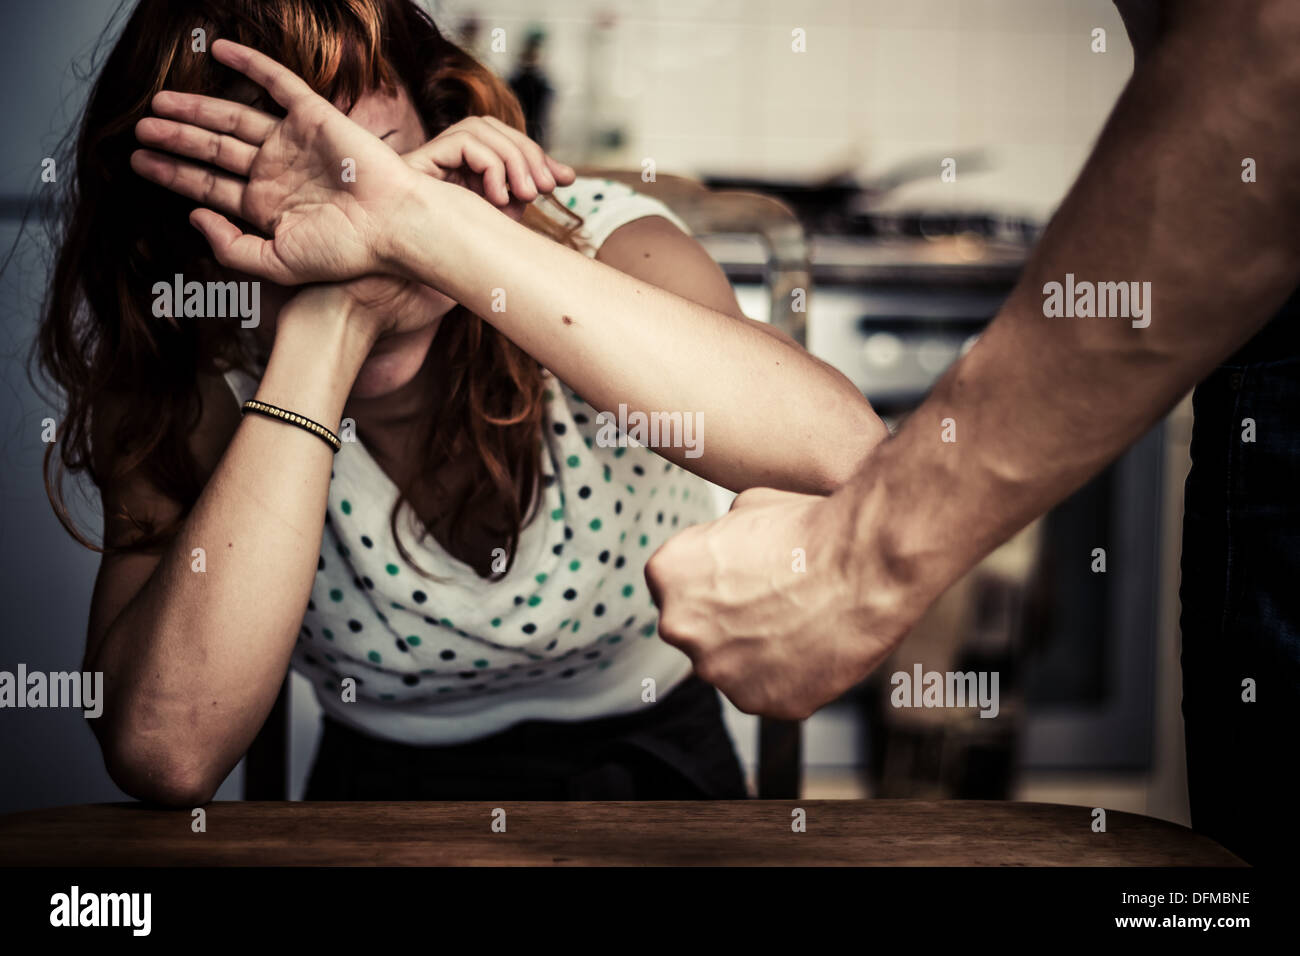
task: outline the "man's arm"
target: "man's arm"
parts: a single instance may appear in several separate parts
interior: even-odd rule
[[[918,579],[933,598],[998,544],[1084,483],[1161,418],[1190,388],[1266,323],[1300,281],[1300,4],[1270,0],[1228,4],[1198,0],[1170,6],[1177,15],[1148,57],[1140,61],[1082,173],[1052,221],[1002,312],[973,349],[949,371],[897,435],[839,495],[857,516],[858,540],[874,547],[883,533],[891,565]],[[1080,282],[1150,282],[1145,328],[1121,318],[1044,316],[1045,284],[1066,282],[1067,272]],[[1258,182],[1242,182],[1242,161],[1255,159]],[[941,442],[941,421],[954,421],[956,442]],[[887,510],[872,507],[873,497],[889,501]]]
[[[1137,67],[1083,171],[1055,216],[1005,307],[974,348],[950,370],[895,437],[881,444],[851,482],[822,503],[776,492],[742,495],[731,515],[673,539],[655,556],[646,574],[662,606],[661,633],[692,656],[699,671],[746,711],[803,717],[857,682],[897,644],[934,599],[1000,542],[1073,491],[1155,423],[1196,382],[1263,325],[1300,281],[1300,5],[1289,0],[1188,1],[1173,5],[1165,32]],[[1149,325],[1138,327],[1125,318],[1046,318],[1044,285],[1065,280],[1068,272],[1079,282],[1150,282]],[[1242,160],[1255,159],[1258,182],[1242,182]],[[806,548],[806,571],[791,568],[794,548]]]

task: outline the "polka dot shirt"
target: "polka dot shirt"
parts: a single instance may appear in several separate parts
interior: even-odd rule
[[[291,664],[311,682],[326,713],[373,736],[416,744],[446,744],[476,739],[527,719],[576,720],[627,712],[642,707],[648,686],[659,699],[690,672],[689,660],[656,635],[657,612],[644,581],[644,564],[655,550],[680,529],[716,515],[710,484],[643,448],[627,443],[610,446],[593,407],[548,372],[541,446],[542,486],[538,504],[523,528],[514,565],[502,579],[488,582],[443,549],[431,535],[420,540],[420,523],[408,506],[399,515],[403,543],[433,579],[419,574],[402,560],[390,531],[389,518],[398,490],[360,442],[346,443],[335,457],[317,574]],[[673,216],[657,202],[605,181],[580,180],[560,198],[584,218],[592,252],[621,223],[646,215]],[[232,371],[226,376],[239,401],[251,396],[258,383],[247,375]],[[344,700],[347,678],[355,682],[355,700]]]

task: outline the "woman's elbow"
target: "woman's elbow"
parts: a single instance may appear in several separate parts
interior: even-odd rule
[[[876,447],[889,436],[888,428],[869,406],[864,403],[848,407],[844,414],[835,418],[842,424],[826,437],[817,457],[818,465],[814,478],[815,486],[812,493],[831,494],[853,478]]]
[[[194,807],[210,802],[223,778],[195,749],[181,745],[147,746],[128,735],[121,735],[123,739],[101,741],[106,767],[111,779],[123,792],[140,801],[171,807]]]

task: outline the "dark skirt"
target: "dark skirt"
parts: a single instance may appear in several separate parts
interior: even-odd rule
[[[633,713],[577,722],[527,721],[481,739],[457,745],[417,746],[376,739],[327,717],[305,796],[306,800],[638,800],[737,799],[747,797],[743,774],[724,724],[718,691],[692,674],[662,700]]]

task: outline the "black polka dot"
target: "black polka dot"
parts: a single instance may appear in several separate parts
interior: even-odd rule
[[[678,524],[679,520],[679,516],[674,515],[670,524],[675,528]]]
[[[481,691],[485,689],[486,685],[479,683],[481,684],[472,685],[468,690],[475,691]]]
[[[318,660],[312,656],[304,654],[303,658],[306,663],[313,666],[318,666]]]
[[[577,596],[577,592],[574,588],[570,588],[565,591],[563,596],[567,600],[574,600]]]
[[[593,201],[599,201],[604,199],[603,193],[597,193],[592,196]]]
[[[552,639],[546,646],[545,650],[548,651],[553,650],[556,646],[558,642],[558,639]]]
[[[636,620],[635,616],[631,616],[624,622],[623,627],[625,629],[632,626]]]
[[[589,486],[584,485],[579,489],[578,494],[580,498],[585,499],[589,498],[592,492]]]
[[[621,569],[625,564],[625,558],[621,555],[616,558],[615,563],[615,569]]]
[[[462,679],[475,679],[478,675],[478,671],[461,671],[458,676]]]
[[[373,590],[375,586],[373,580],[366,575],[362,580],[366,589]]]
[[[439,656],[443,660],[449,661],[455,658],[455,651],[446,648],[445,650],[441,651]]]
[[[308,611],[315,611],[315,607],[314,600],[309,599],[308,606],[307,605]]]
[[[349,628],[354,632],[359,632],[363,629],[363,625],[358,621],[354,619],[349,619],[348,624]]]
[[[524,598],[521,596],[514,596],[514,604],[517,606],[524,604]]]
[[[556,479],[554,475],[548,474],[542,476],[542,487],[549,488],[554,485]]]
[[[422,618],[426,624],[433,625],[437,625],[438,621],[434,618],[427,615]]]
[[[583,413],[579,412],[574,414],[574,419],[575,423],[580,424],[587,424],[589,420],[588,417]]]
[[[310,628],[304,625],[301,629],[302,634],[303,634],[309,638],[313,636],[312,632]]]
[[[657,513],[657,523],[662,524],[664,520],[664,514],[662,511]]]
[[[530,635],[536,632],[536,625],[530,622],[523,625],[521,629],[523,632]]]
[[[405,641],[398,637],[395,642],[397,647],[399,651],[408,653],[409,649]]]
[[[610,556],[610,552],[607,550],[605,550],[600,553],[598,560],[602,563],[608,563]]]
[[[615,514],[621,514],[623,508],[621,500],[616,500],[614,507]]]
[[[419,679],[418,675],[412,674],[406,674],[402,679],[404,684],[408,686],[414,686],[419,683]]]
[[[355,587],[359,590],[365,589],[361,576],[354,576],[353,582]]]
[[[318,560],[318,570],[324,570],[325,566],[325,562],[323,556],[320,556]]]
[[[573,676],[577,671],[573,668],[568,668],[561,672],[560,677],[563,678],[569,678]]]
[[[360,539],[362,544],[367,548],[373,548],[373,542],[371,538],[363,534]]]
[[[553,553],[557,556],[561,555],[564,547],[563,543],[559,543],[554,545],[552,549]]]
[[[584,658],[590,660],[600,656],[600,650],[593,650],[584,654]]]
[[[344,558],[348,557],[349,553],[348,549],[344,545],[340,544],[336,546],[336,550],[339,555]]]
[[[639,464],[633,466],[633,472],[638,476],[644,476],[645,472],[644,468]]]
[[[564,532],[566,540],[571,540],[574,533],[570,527],[566,526]]]
[[[552,427],[556,435],[563,435],[566,433],[567,429],[566,425],[561,422],[555,422]]]
[[[412,591],[412,600],[418,604],[423,604],[427,599],[427,594],[420,590]]]
[[[605,612],[605,605],[602,603],[598,603],[593,609],[593,613],[597,616],[602,616]]]

